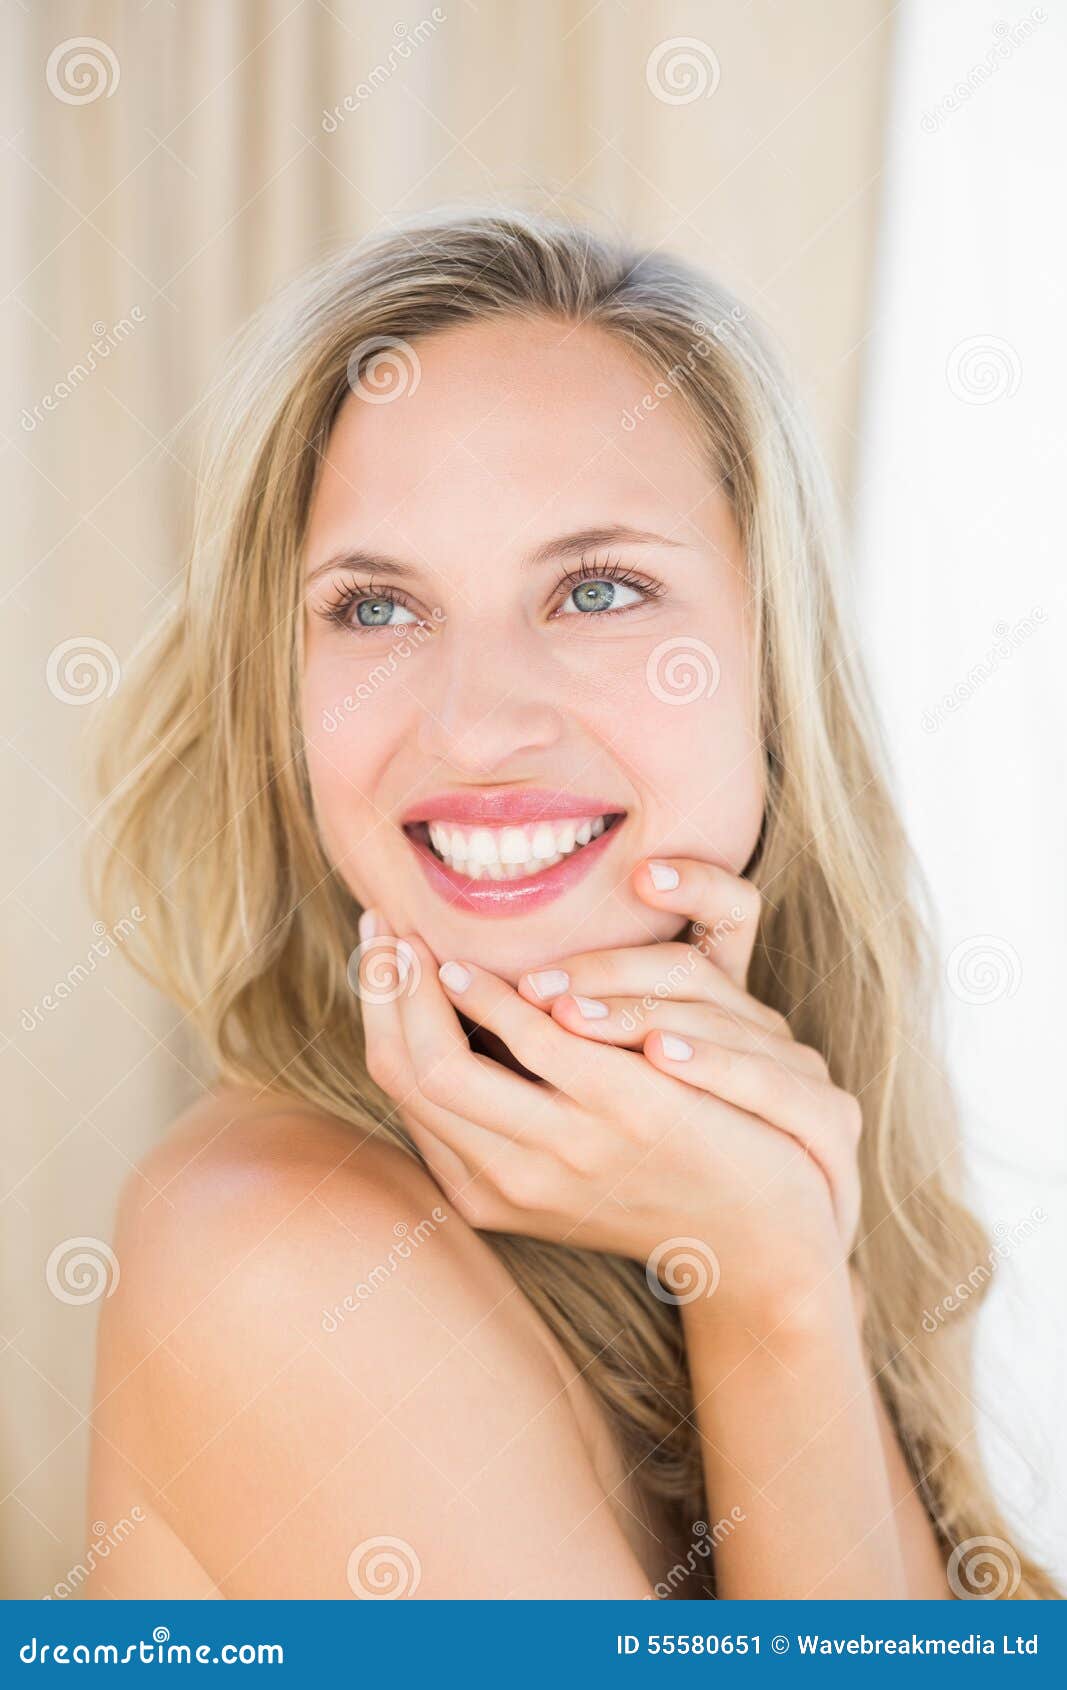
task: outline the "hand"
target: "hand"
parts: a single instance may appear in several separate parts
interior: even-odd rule
[[[846,1256],[858,1205],[854,1163],[859,1107],[832,1086],[820,1058],[793,1043],[784,1020],[749,996],[743,987],[759,905],[751,886],[707,864],[678,863],[679,887],[657,892],[644,865],[635,874],[635,890],[656,907],[698,917],[693,930],[716,961],[694,944],[664,944],[570,959],[559,969],[572,978],[542,999],[525,979],[519,992],[468,962],[445,964],[440,981],[428,948],[416,937],[399,941],[397,989],[363,994],[368,1064],[372,1077],[392,1097],[429,1167],[459,1212],[476,1228],[523,1233],[633,1257],[656,1269],[698,1253],[718,1287],[715,1306],[745,1309],[817,1283]],[[455,1009],[499,1038],[541,1086],[472,1051]],[[590,1019],[581,1013],[581,997],[599,989],[609,1013]],[[671,1036],[684,1038],[693,1055],[671,1055]],[[657,1023],[651,1031],[636,1019],[638,1010]]]

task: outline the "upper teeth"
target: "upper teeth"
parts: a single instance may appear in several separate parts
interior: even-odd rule
[[[444,820],[429,823],[429,835],[435,851],[452,868],[473,878],[514,878],[543,871],[603,833],[606,823],[605,815],[522,826],[466,828]]]

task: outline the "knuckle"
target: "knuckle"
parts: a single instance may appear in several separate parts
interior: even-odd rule
[[[452,1109],[462,1102],[465,1089],[463,1084],[462,1061],[456,1055],[449,1054],[421,1066],[415,1077],[419,1094],[428,1102],[446,1109]]]
[[[797,1056],[801,1058],[806,1068],[814,1075],[823,1079],[827,1078],[829,1074],[828,1064],[822,1053],[814,1047],[797,1043],[794,1047]]]
[[[560,1146],[558,1154],[560,1163],[571,1173],[581,1178],[593,1178],[600,1170],[600,1158],[596,1145],[585,1135],[577,1134],[569,1137]]]
[[[841,1088],[835,1087],[835,1100],[844,1128],[852,1139],[858,1140],[861,1134],[863,1125],[862,1108],[858,1098],[853,1094]]]
[[[469,1225],[475,1228],[486,1228],[491,1225],[494,1206],[490,1196],[476,1181],[470,1181],[455,1190],[450,1199],[452,1206],[463,1220]]]
[[[365,1064],[371,1079],[379,1088],[387,1092],[394,1090],[400,1079],[402,1067],[399,1047],[395,1041],[376,1040],[367,1046],[365,1054]]]
[[[500,1198],[512,1208],[524,1211],[540,1211],[550,1208],[557,1180],[551,1177],[547,1166],[525,1159],[514,1158],[486,1168],[486,1172]]]

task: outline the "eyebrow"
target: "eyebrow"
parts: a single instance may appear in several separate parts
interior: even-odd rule
[[[523,568],[534,568],[556,559],[580,556],[586,552],[614,544],[653,545],[685,549],[684,543],[657,532],[637,529],[621,523],[587,528],[552,538],[540,544],[523,559]],[[391,556],[358,548],[347,549],[318,565],[308,576],[308,584],[336,568],[351,568],[379,578],[409,579],[420,573],[416,567]]]

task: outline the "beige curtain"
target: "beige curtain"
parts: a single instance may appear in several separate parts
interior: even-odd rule
[[[139,983],[121,957],[122,935],[99,933],[82,891],[82,857],[93,826],[80,745],[96,696],[121,683],[123,662],[176,588],[196,480],[198,427],[227,336],[272,288],[336,242],[441,200],[511,197],[597,218],[707,263],[763,313],[795,362],[843,491],[849,484],[882,156],[883,98],[892,9],[887,0],[669,4],[576,0],[414,0],[409,10],[346,0],[57,0],[3,11],[3,368],[10,373],[3,414],[2,775],[0,1034],[0,1589],[6,1596],[44,1596],[83,1556],[92,1531],[83,1511],[93,1337],[100,1302],[52,1252],[76,1239],[109,1240],[117,1189],[130,1166],[199,1087],[196,1056],[176,1015]]]

